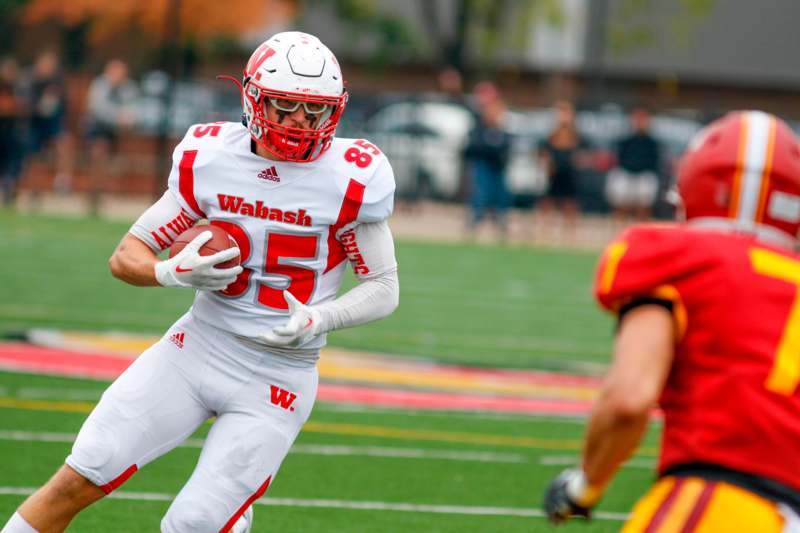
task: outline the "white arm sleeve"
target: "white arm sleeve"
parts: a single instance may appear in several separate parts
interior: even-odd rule
[[[129,230],[129,233],[143,241],[156,253],[169,248],[180,233],[195,225],[198,219],[182,208],[180,204],[171,191],[167,190],[160,199],[144,212]]]
[[[387,222],[385,220],[378,222],[364,223],[341,233],[338,238],[344,246],[358,280],[359,284],[333,301],[315,306],[322,316],[323,332],[355,326],[383,318],[392,313],[399,304],[399,283],[392,235]]]

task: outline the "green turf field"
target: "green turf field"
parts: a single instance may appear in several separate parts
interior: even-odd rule
[[[577,456],[583,429],[581,421],[513,415],[453,414],[372,409],[354,410],[330,404],[319,404],[264,500],[257,505],[255,531],[356,532],[522,532],[549,530],[539,511],[544,483]],[[596,258],[591,254],[513,248],[400,242],[396,243],[401,277],[401,307],[391,318],[375,324],[330,335],[331,345],[477,365],[572,370],[595,369],[606,361],[613,323],[592,304],[589,284]],[[110,278],[105,261],[128,225],[79,219],[23,216],[0,212],[0,332],[11,333],[34,327],[159,333],[188,307],[191,291],[134,288]],[[0,372],[0,492],[0,522],[62,462],[81,423],[106,383]],[[89,509],[75,521],[69,531],[157,531],[159,519],[193,467],[205,427],[189,443],[139,471],[116,495]],[[655,432],[650,433],[646,447],[617,477],[592,524],[576,523],[559,531],[616,531],[625,512],[651,479]]]

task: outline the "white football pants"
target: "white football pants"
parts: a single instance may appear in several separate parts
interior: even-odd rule
[[[189,312],[173,325],[163,338],[145,352],[107,389],[81,429],[66,463],[80,474],[110,493],[138,469],[180,444],[210,417],[216,416],[194,471],[170,507],[161,524],[163,533],[215,532],[229,528],[256,498],[263,494],[311,412],[317,391],[318,373],[314,363],[294,360],[266,353],[263,348],[199,321]]]

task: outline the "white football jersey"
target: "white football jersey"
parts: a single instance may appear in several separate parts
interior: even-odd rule
[[[309,305],[320,304],[336,297],[346,265],[346,250],[339,236],[359,223],[384,221],[392,214],[395,185],[391,166],[381,151],[366,140],[335,138],[329,150],[314,162],[298,163],[268,160],[252,153],[250,135],[240,123],[213,123],[192,126],[173,153],[173,166],[167,185],[186,211],[196,217],[206,218],[227,230],[236,240],[240,248],[243,273],[223,292],[198,291],[191,312],[201,320],[241,336],[253,337],[286,322],[289,313],[282,292],[287,289],[302,302]],[[316,350],[325,345],[325,335],[321,335],[300,348]]]

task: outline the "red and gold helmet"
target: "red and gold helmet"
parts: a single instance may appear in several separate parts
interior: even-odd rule
[[[736,111],[715,121],[699,132],[691,142],[681,161],[678,174],[677,191],[687,219],[710,218],[726,218],[735,221],[736,227],[745,230],[755,230],[762,226],[768,226],[797,238],[800,230],[800,142],[786,123],[773,115],[758,111]]]
[[[276,34],[259,46],[251,56],[245,69],[242,83],[244,123],[253,140],[271,153],[284,160],[299,162],[314,161],[330,146],[338,123],[348,99],[339,65],[332,52],[316,37],[305,33],[293,31]],[[314,129],[291,127],[267,119],[267,105],[273,105],[279,113],[290,113],[302,106],[310,116],[318,115]]]

